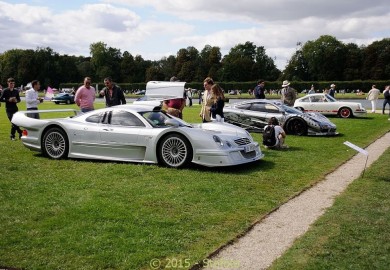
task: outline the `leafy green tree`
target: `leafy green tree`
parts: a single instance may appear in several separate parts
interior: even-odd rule
[[[130,83],[135,82],[135,68],[134,57],[127,51],[125,51],[122,56],[122,59],[120,65],[121,82],[125,82]]]
[[[306,42],[302,49],[303,57],[307,63],[309,76],[308,80],[320,80],[335,81],[342,80],[342,75],[343,75],[346,51],[345,45],[339,41],[334,37],[327,35],[323,35],[314,41],[310,41]]]
[[[120,64],[122,56],[120,50],[115,48],[109,47],[103,42],[98,42],[90,45],[91,62],[96,72],[96,76],[95,81],[103,81],[104,78],[110,76],[116,81],[120,79]]]
[[[386,80],[388,80],[390,76],[390,38],[386,38],[380,41],[376,41],[369,45],[364,49],[364,58],[362,70],[362,75],[363,79]]]
[[[167,57],[163,57],[159,62],[159,65],[161,69],[161,71],[164,76],[163,80],[165,81],[169,81],[169,80],[172,76],[176,74],[175,70],[176,62],[176,57],[173,55],[171,55]]]
[[[267,55],[266,56],[266,52],[265,47],[261,46],[256,48],[255,62],[253,65],[251,78],[255,80],[257,79],[255,78],[262,78],[269,81],[275,80],[279,77],[280,73],[275,64],[273,59]]]
[[[351,81],[354,80],[361,80],[362,76],[361,67],[362,67],[363,59],[363,50],[356,45],[357,44],[350,43],[346,45],[346,54],[344,68],[343,76],[343,80]]]
[[[200,57],[199,72],[196,77],[197,82],[198,81],[203,81],[203,79],[207,77],[211,77],[215,80],[219,80],[218,76],[218,72],[221,67],[221,63],[222,55],[219,47],[213,47],[209,45],[206,45],[202,50],[200,53]]]
[[[223,81],[248,81],[252,80],[252,69],[255,62],[256,51],[256,47],[253,43],[248,41],[244,44],[239,44],[232,48],[227,55],[224,56],[222,60],[222,65],[223,67],[220,73],[221,79]]]

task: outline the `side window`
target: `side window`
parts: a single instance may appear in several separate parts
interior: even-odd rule
[[[86,117],[86,122],[95,123],[100,123],[100,119],[101,120],[103,114],[101,113],[97,114],[94,114],[90,116],[87,119]]]
[[[250,110],[252,111],[265,112],[266,110],[265,104],[263,103],[253,103],[251,106]]]
[[[310,99],[308,98],[304,98],[300,101],[303,102],[310,102]]]
[[[236,108],[245,110],[249,110],[251,106],[251,104],[244,104],[236,106]]]
[[[126,111],[115,111],[115,110],[111,112],[111,116],[110,123],[111,125],[130,126],[144,126],[143,122],[137,117],[131,113]]]
[[[271,113],[278,113],[280,112],[279,108],[275,106],[272,104],[265,104],[265,106],[266,112]]]

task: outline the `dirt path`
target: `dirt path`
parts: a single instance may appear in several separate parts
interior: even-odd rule
[[[247,270],[252,269],[264,269],[270,266],[274,260],[281,256],[292,244],[294,240],[303,235],[309,228],[312,223],[316,220],[333,204],[335,197],[345,190],[350,183],[362,174],[366,160],[366,156],[358,152],[353,158],[341,166],[335,171],[326,176],[325,180],[321,182],[284,204],[279,209],[272,213],[251,229],[247,234],[240,238],[232,244],[227,246],[210,259],[216,262],[224,262],[226,267],[217,269],[243,269]],[[366,148],[368,152],[368,158],[367,167],[377,160],[390,145],[390,132],[389,132]],[[239,265],[239,267],[232,267]]]

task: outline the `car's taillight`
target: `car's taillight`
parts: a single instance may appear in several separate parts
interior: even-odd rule
[[[28,132],[25,128],[22,132],[23,137],[24,136],[27,136],[28,134]]]

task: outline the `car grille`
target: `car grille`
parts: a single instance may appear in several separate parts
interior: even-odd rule
[[[244,151],[240,151],[241,155],[245,158],[248,159],[256,157],[256,151],[252,151],[247,153]]]
[[[246,145],[251,143],[249,139],[247,138],[239,138],[241,139],[237,139],[233,141],[238,145]]]

